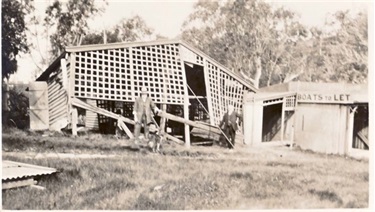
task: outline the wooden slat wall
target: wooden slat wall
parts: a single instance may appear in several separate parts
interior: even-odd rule
[[[49,81],[48,82],[48,93],[49,115],[49,125],[51,126],[61,119],[66,119],[68,118],[67,113],[68,115],[67,100],[67,95],[66,91],[63,87],[62,80],[62,73],[60,68],[55,76],[51,77]]]
[[[209,81],[209,85],[206,85],[207,92],[210,92],[212,100],[211,103],[212,103],[214,123],[217,126],[220,122],[222,117],[227,109],[227,105],[230,101],[233,103],[236,110],[239,111],[242,109],[243,97],[244,90],[246,89],[245,85],[244,85],[229,75],[209,61],[207,61],[205,71],[208,71]]]
[[[89,110],[86,110],[86,127],[90,129],[99,129],[98,121],[98,117],[97,113],[93,112]],[[91,104],[89,105],[97,106],[96,104],[96,100],[90,99],[86,99],[86,103]]]

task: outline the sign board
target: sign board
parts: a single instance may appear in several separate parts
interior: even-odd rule
[[[305,92],[307,93],[298,93],[297,96],[297,102],[310,103],[352,103],[352,99],[350,94],[340,93],[309,93]]]

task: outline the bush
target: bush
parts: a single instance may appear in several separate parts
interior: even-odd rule
[[[9,111],[2,111],[2,121],[3,127],[7,128],[8,127],[15,127],[21,129],[28,129],[30,121],[29,116],[29,99],[22,90],[16,87],[18,86],[14,86],[9,89],[9,97],[8,101]]]

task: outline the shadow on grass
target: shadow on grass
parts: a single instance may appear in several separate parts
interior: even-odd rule
[[[303,166],[301,164],[291,163],[287,163],[283,162],[285,163],[274,161],[270,162],[267,162],[266,165],[267,166],[277,167],[278,166],[286,167],[295,168]]]
[[[308,190],[310,194],[317,195],[320,199],[321,200],[327,200],[331,202],[335,202],[339,204],[341,206],[343,203],[342,199],[334,192],[327,190],[320,190],[310,189]]]

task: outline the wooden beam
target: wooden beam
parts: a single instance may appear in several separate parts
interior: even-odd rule
[[[369,147],[368,137],[367,139],[364,134],[362,132],[358,132],[357,134],[360,139]]]
[[[129,138],[134,138],[134,137],[130,130],[129,129],[121,119],[120,117],[118,120],[117,118],[117,121],[118,123],[125,132]]]
[[[284,124],[285,120],[285,106],[286,102],[285,101],[285,97],[283,97],[282,106],[281,122],[281,142],[285,141],[284,140],[284,128],[285,128]]]
[[[132,120],[117,114],[111,112],[101,108],[94,106],[88,104],[76,98],[72,98],[72,103],[73,105],[84,109],[89,110],[102,115],[115,119],[119,121],[126,134],[131,138],[133,138],[133,136],[131,132],[128,128],[123,122],[135,125],[135,122]]]
[[[184,141],[181,140],[173,136],[168,134],[169,133],[166,133],[164,134],[166,138],[179,144],[184,144]]]
[[[189,125],[197,128],[211,132],[218,134],[221,134],[221,132],[218,128],[211,125],[206,124],[202,124],[180,117],[167,113],[164,111],[160,111],[157,115],[161,117],[164,117],[168,119],[169,120],[171,120]]]

